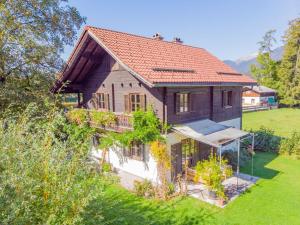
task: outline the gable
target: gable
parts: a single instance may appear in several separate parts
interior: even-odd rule
[[[101,63],[101,56],[106,52],[126,70],[134,76],[150,87],[157,86],[204,86],[213,85],[217,86],[228,85],[235,86],[250,85],[257,84],[254,80],[237,72],[204,49],[165,41],[148,38],[130,34],[92,27],[86,27],[73,52],[65,68],[58,79],[54,88],[55,92],[65,81],[70,81],[71,85],[68,85],[70,90],[75,90],[75,86],[80,84],[87,74]]]

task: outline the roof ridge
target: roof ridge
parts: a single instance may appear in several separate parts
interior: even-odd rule
[[[143,35],[134,34],[126,32],[113,30],[112,29],[96,27],[97,26],[86,25],[84,29],[93,28],[95,29],[108,31],[118,33],[124,34],[137,37],[148,39],[153,41],[157,41],[156,40],[150,37],[142,36]],[[203,50],[208,51],[205,48],[194,46],[182,43],[177,43],[172,41],[162,40],[158,40],[165,43],[172,44],[180,46],[184,46],[194,48]]]

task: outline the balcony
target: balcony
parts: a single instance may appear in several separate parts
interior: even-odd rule
[[[89,116],[89,122],[90,126],[97,128],[103,129],[111,131],[119,132],[123,132],[127,130],[131,130],[133,129],[132,124],[132,115],[123,113],[118,113],[114,112],[113,114],[115,117],[115,121],[106,125],[100,124],[98,124],[92,121],[91,116]],[[90,112],[89,110],[88,112]]]

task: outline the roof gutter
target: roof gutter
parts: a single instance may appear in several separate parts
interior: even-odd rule
[[[155,83],[154,82],[153,87],[190,87],[207,86],[250,86],[248,85],[252,86],[256,84],[257,83],[244,83],[226,82],[199,82],[187,83],[189,82],[176,83],[172,82],[168,83],[167,82],[164,82],[160,83]]]

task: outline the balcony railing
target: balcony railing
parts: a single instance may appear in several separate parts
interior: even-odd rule
[[[114,131],[118,132],[122,132],[124,131],[133,129],[132,124],[132,116],[128,114],[122,113],[114,113],[116,117],[116,120],[113,122],[105,126],[104,125],[100,125],[91,121],[88,123],[92,126],[96,128],[100,128],[102,129]]]

